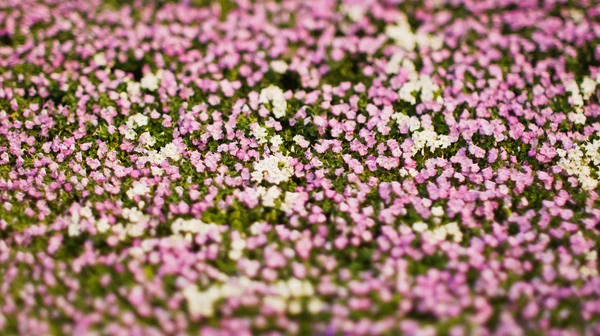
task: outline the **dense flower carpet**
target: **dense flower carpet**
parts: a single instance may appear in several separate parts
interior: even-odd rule
[[[1,0],[0,5],[0,335],[420,335],[600,335],[600,278],[598,271],[600,233],[600,2],[593,0],[407,0],[159,1]]]

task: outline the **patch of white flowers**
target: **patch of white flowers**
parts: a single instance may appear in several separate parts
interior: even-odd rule
[[[171,143],[170,143],[161,148],[161,149],[160,153],[165,157],[169,158],[177,162],[180,158],[180,154],[179,150],[175,144]]]
[[[89,204],[85,205],[87,206],[82,207],[77,210],[72,211],[72,215],[64,219],[67,224],[68,236],[76,236],[80,235],[82,230],[85,229],[85,221],[93,218],[93,214],[91,208]]]
[[[442,48],[443,44],[443,39],[438,36],[422,33],[414,34],[405,15],[404,15],[393,25],[389,25],[386,27],[385,34],[404,50],[410,51],[414,50],[417,45],[421,47],[428,47],[434,50],[438,50]]]
[[[439,148],[443,149],[448,148],[451,144],[449,137],[446,135],[438,134],[432,129],[425,129],[427,130],[417,131],[412,134],[412,138],[414,142],[413,147],[413,154],[416,154],[420,149],[428,148],[431,152]]]
[[[590,267],[587,265],[585,265],[580,268],[580,274],[584,277],[596,276],[598,275],[598,271],[597,267]],[[597,264],[597,253],[594,249],[594,251],[588,252],[585,259],[589,262],[588,263],[593,265]]]
[[[142,212],[137,208],[124,208],[121,214],[123,218],[127,220],[130,223],[119,223],[112,226],[112,232],[117,235],[120,240],[124,240],[128,237],[139,237],[144,234],[144,229],[149,221],[150,217]]]
[[[273,60],[275,61],[271,61],[270,64],[271,69],[276,72],[282,74],[288,71],[288,65],[285,61],[281,60]]]
[[[365,13],[365,8],[361,5],[357,3],[353,4],[342,4],[340,8],[341,12],[350,18],[352,21],[357,22],[361,20],[364,17]]]
[[[437,134],[432,127],[421,129],[423,127],[417,117],[409,117],[401,112],[396,112],[390,117],[398,122],[399,127],[408,126],[408,130],[412,133],[411,137],[413,141],[412,154],[413,155],[426,148],[433,152],[438,148],[443,149],[448,148],[451,144],[451,139],[447,135]]]
[[[420,97],[421,101],[425,102],[433,100],[434,94],[440,91],[440,86],[433,82],[430,76],[426,75],[421,75],[416,78],[411,79],[407,82],[403,84],[398,93],[401,100],[408,102],[413,105],[417,104],[416,103],[416,99],[414,93],[420,91]],[[438,96],[437,101],[439,103],[443,103],[442,97]]]
[[[146,126],[148,123],[149,118],[142,114],[138,113],[134,115],[133,115],[128,118],[126,122],[127,128],[125,131],[124,135],[126,139],[130,140],[134,140],[136,138],[137,134],[135,130],[136,128]]]
[[[265,143],[269,140],[267,138],[268,134],[266,128],[263,127],[257,124],[253,124],[251,128],[251,133],[254,138],[256,138],[258,143],[261,144]]]
[[[151,147],[156,143],[156,139],[148,132],[143,132],[139,137],[138,141],[139,141],[141,145]]]
[[[106,66],[107,64],[106,55],[103,53],[99,53],[95,55],[93,59],[94,63],[98,66]]]
[[[412,225],[412,230],[423,235],[429,242],[434,243],[439,243],[448,240],[449,236],[452,236],[452,240],[457,243],[461,242],[463,238],[463,234],[460,228],[456,222],[452,222],[445,225],[438,226],[430,230],[427,224],[423,222],[417,222]]]
[[[149,118],[141,113],[136,114],[129,117],[126,123],[130,128],[134,128],[146,126],[148,124]]]
[[[252,175],[252,180],[259,183],[265,180],[270,183],[275,184],[279,184],[288,180],[292,176],[293,170],[290,163],[292,158],[279,153],[276,153],[254,163]]]
[[[280,208],[283,212],[289,213],[291,212],[296,202],[299,197],[300,193],[294,192],[286,192],[285,196]]]
[[[571,80],[565,83],[565,90],[571,94],[571,102],[574,106],[579,107],[583,106],[584,102],[579,87],[575,81]]]
[[[264,186],[260,186],[258,187],[257,188],[257,194],[262,200],[262,205],[266,207],[275,207],[275,200],[277,200],[281,194],[281,190],[277,187],[276,186],[272,186],[268,188],[262,187]]]
[[[385,32],[388,37],[394,40],[395,43],[402,48],[408,51],[414,50],[416,45],[416,37],[411,28],[405,16],[394,25],[387,25]]]
[[[597,84],[599,84],[600,80],[600,74],[596,80],[590,79],[592,78],[585,76],[581,84],[581,91],[584,100],[589,100],[594,93],[595,93]]]
[[[131,199],[132,199],[136,196],[141,196],[149,193],[150,192],[150,188],[143,182],[139,181],[134,181],[131,188],[126,192],[127,196]]]
[[[408,59],[404,58],[400,53],[394,53],[387,63],[385,70],[387,74],[397,74],[402,67],[406,69],[410,74],[415,73],[415,67],[413,63]]]
[[[453,241],[459,243],[462,241],[463,235],[461,230],[456,222],[452,222],[445,225],[436,228],[426,233],[429,237],[430,241],[437,243],[448,240],[448,236],[452,236]]]
[[[218,230],[218,225],[211,223],[205,223],[199,219],[187,219],[177,218],[171,225],[171,229],[174,236],[183,236],[186,240],[191,241],[192,237],[192,234],[206,234],[212,230]]]
[[[291,278],[287,280],[280,280],[275,284],[273,294],[265,297],[263,300],[264,304],[275,311],[282,313],[287,310],[290,314],[297,314],[301,313],[303,308],[301,298],[307,297],[310,298],[307,305],[307,309],[309,312],[314,314],[319,312],[324,308],[324,303],[319,299],[313,296],[315,292],[311,283],[305,280],[303,281],[295,278]]]
[[[141,90],[141,85],[139,82],[133,81],[128,78],[125,79],[125,80],[127,84],[127,88],[126,89],[128,94],[132,96],[136,96],[140,94]]]
[[[162,78],[162,71],[158,71],[157,74],[151,73],[147,73],[141,80],[140,84],[141,88],[146,89],[150,91],[155,91],[159,88],[160,82]]]
[[[280,135],[276,135],[272,137],[271,138],[269,141],[274,151],[278,151],[280,147],[283,143],[283,139]]]
[[[557,153],[560,158],[558,165],[565,170],[568,174],[577,178],[581,184],[581,187],[586,190],[590,190],[595,189],[598,184],[598,180],[592,176],[592,171],[590,165],[597,167],[600,163],[600,155],[599,151],[600,147],[600,140],[595,140],[582,146],[575,145],[570,150],[557,149]],[[585,151],[582,150],[582,147]]]
[[[272,108],[273,115],[277,118],[281,118],[285,116],[286,111],[287,107],[287,102],[285,98],[282,90],[278,87],[272,85],[268,87],[261,90],[259,98],[260,103],[265,104],[270,103]]]
[[[197,285],[189,285],[183,290],[183,294],[186,299],[190,313],[194,317],[210,317],[214,315],[214,304],[220,300],[235,297],[239,297],[250,291],[252,291],[259,286],[258,283],[246,277],[237,277],[235,278],[231,278],[227,283],[221,284],[214,284],[202,291],[198,290]]]

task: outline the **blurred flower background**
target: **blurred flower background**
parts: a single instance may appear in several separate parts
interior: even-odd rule
[[[599,222],[600,102],[600,3],[592,0],[410,0],[154,1],[0,0],[0,335],[27,335],[591,335],[600,334]]]

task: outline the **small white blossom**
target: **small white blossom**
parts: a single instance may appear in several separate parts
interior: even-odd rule
[[[129,140],[134,140],[136,138],[137,134],[134,130],[130,128],[125,131],[124,137]]]
[[[159,88],[160,78],[156,75],[152,73],[147,73],[141,80],[141,87],[150,91],[155,91]]]
[[[582,82],[581,85],[582,92],[584,100],[589,100],[591,97],[595,92],[597,83],[589,77],[585,77]]]
[[[106,66],[107,64],[106,55],[103,53],[99,53],[95,55],[93,59],[94,63],[98,66]]]
[[[178,149],[176,145],[172,143],[169,143],[162,148],[160,153],[166,157],[171,159],[177,162],[180,158],[180,154]]]
[[[148,124],[149,118],[141,113],[136,114],[129,117],[126,124],[131,128],[134,128],[146,126]]]
[[[287,102],[285,99],[283,91],[278,87],[272,85],[262,90],[259,97],[259,101],[263,104],[270,103],[272,107],[272,111],[275,118],[280,118],[284,116],[286,112],[287,106]]]
[[[413,224],[412,229],[416,232],[423,232],[428,229],[428,227],[426,223],[422,222],[417,222]]]
[[[251,127],[251,131],[252,135],[256,138],[259,144],[266,143],[267,141],[267,129],[257,124],[256,124]]]
[[[145,132],[141,134],[138,140],[139,140],[140,144],[144,145],[145,146],[152,147],[156,143],[156,139],[148,132]]]
[[[274,71],[281,74],[285,73],[288,69],[288,66],[286,62],[281,60],[273,60],[275,61],[271,61],[270,65],[273,70]]]
[[[278,153],[265,158],[258,162],[254,163],[254,170],[252,173],[252,180],[253,180],[259,183],[265,180],[270,183],[277,184],[287,181],[292,175],[293,171],[290,164],[291,158]]]
[[[352,21],[357,22],[361,20],[364,17],[365,11],[364,7],[359,4],[343,4],[341,7],[341,11],[351,19]]]
[[[269,140],[271,144],[274,148],[275,149],[279,149],[280,146],[283,142],[283,138],[279,135],[275,135]]]
[[[126,193],[129,198],[132,199],[136,196],[140,196],[148,194],[150,191],[149,187],[144,183],[139,181],[134,181],[131,188]]]
[[[442,207],[440,206],[435,206],[437,207],[432,207],[431,211],[432,215],[436,217],[440,217],[444,215],[444,211]]]

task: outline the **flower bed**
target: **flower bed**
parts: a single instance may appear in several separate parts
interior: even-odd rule
[[[591,335],[600,333],[600,278],[598,274],[600,129],[600,5],[594,1],[449,1],[439,0],[291,1],[50,1],[4,1],[0,18],[0,334],[219,335],[488,335]]]

